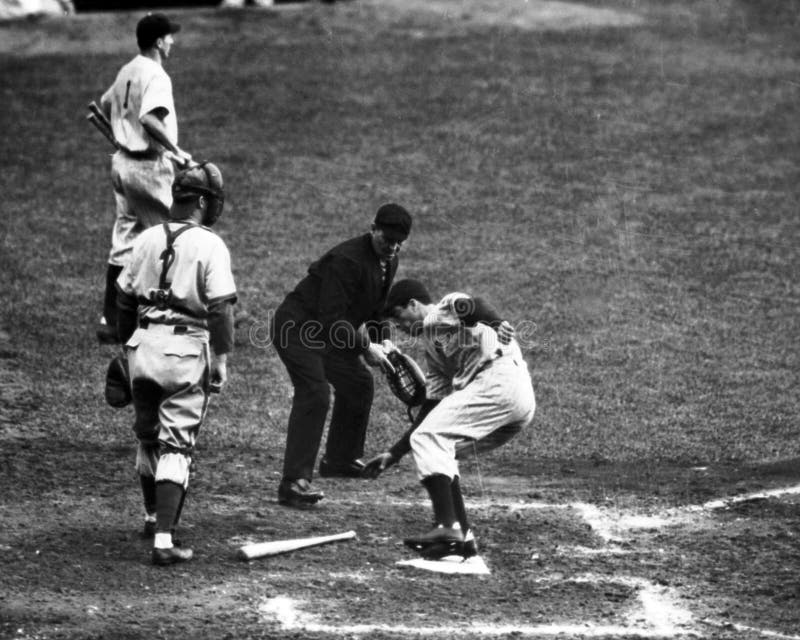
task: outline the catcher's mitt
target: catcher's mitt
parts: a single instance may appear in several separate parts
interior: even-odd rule
[[[106,401],[111,407],[118,408],[122,408],[128,405],[132,400],[129,372],[127,359],[124,354],[120,354],[111,359],[107,369],[105,383],[105,397]]]
[[[393,394],[403,402],[409,409],[421,405],[426,397],[426,384],[425,375],[413,358],[399,351],[392,351],[387,354],[387,358],[395,369],[394,373],[386,373],[387,382]]]

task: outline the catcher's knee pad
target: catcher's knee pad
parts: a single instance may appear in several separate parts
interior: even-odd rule
[[[155,477],[159,456],[159,445],[144,444],[140,442],[137,448],[135,467],[138,474],[144,476],[151,477]]]
[[[189,477],[189,473],[191,461],[190,457],[180,453],[169,452],[161,455],[159,459],[155,475],[156,482],[171,482],[180,485],[185,489],[188,487]]]

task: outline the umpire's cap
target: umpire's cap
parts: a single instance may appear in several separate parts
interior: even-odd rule
[[[171,21],[163,13],[148,13],[138,22],[136,30],[137,43],[141,51],[148,49],[160,38],[172,33],[177,33],[180,29],[180,25]]]
[[[407,238],[410,232],[412,224],[412,220],[411,216],[405,208],[398,204],[392,203],[388,203],[383,205],[378,209],[373,223],[380,229],[384,231],[384,233],[389,239],[401,242]]]
[[[405,307],[412,298],[424,304],[430,304],[432,299],[426,287],[421,281],[413,279],[402,279],[393,284],[388,294],[384,308],[384,314],[391,317],[394,307]]]

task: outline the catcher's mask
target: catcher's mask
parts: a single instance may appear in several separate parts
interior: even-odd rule
[[[173,199],[181,203],[203,195],[207,201],[207,207],[201,222],[206,226],[212,226],[222,214],[224,203],[223,181],[221,173],[217,166],[209,162],[204,162],[196,166],[181,171],[176,175],[172,188]]]

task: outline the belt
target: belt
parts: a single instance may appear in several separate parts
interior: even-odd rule
[[[166,323],[154,322],[147,319],[142,319],[139,323],[139,327],[145,329],[158,327],[162,327],[166,330],[170,330],[175,334],[186,334],[192,329],[199,330],[203,329],[199,327],[192,327],[182,324],[171,325]]]
[[[159,158],[161,154],[158,150],[150,148],[143,150],[130,150],[126,148],[122,148],[121,150],[123,154],[132,159],[141,160],[154,160]]]

